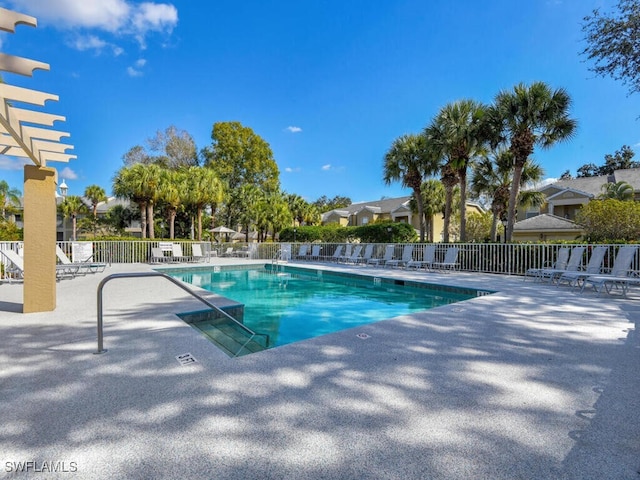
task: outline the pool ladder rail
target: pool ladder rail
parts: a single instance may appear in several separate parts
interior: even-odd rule
[[[160,272],[133,272],[127,273],[112,274],[106,277],[99,283],[97,291],[97,350],[94,354],[102,354],[107,351],[104,347],[103,318],[103,296],[102,292],[105,284],[112,280],[119,278],[161,277],[166,279],[173,283],[206,305],[218,315],[225,318],[238,328],[249,334],[247,339],[233,356],[237,356],[246,349],[247,345],[256,338],[261,337],[266,339],[265,349],[269,347],[269,337],[267,334],[257,333],[250,329],[223,310],[205,299],[187,287],[175,278]]]

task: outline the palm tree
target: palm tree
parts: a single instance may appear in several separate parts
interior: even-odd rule
[[[535,82],[529,86],[522,84],[516,85],[512,91],[502,91],[496,96],[495,101],[489,112],[494,127],[494,145],[507,141],[513,156],[513,174],[508,207],[506,240],[511,241],[515,220],[516,201],[520,189],[522,172],[529,156],[533,153],[535,146],[549,148],[558,142],[570,139],[576,130],[577,121],[569,116],[571,101],[569,94],[562,88],[553,90],[543,82]]]
[[[622,201],[630,201],[634,200],[634,190],[633,186],[628,183],[623,181],[619,181],[619,182],[603,184],[601,188],[604,192],[598,197],[601,199],[614,199]]]
[[[14,207],[20,206],[20,201],[21,193],[19,189],[11,188],[5,180],[0,180],[0,207],[2,210],[2,219],[6,219],[7,211]]]
[[[431,178],[422,183],[421,191],[423,200],[423,211],[426,229],[426,238],[428,242],[434,242],[434,223],[433,219],[435,215],[442,214],[445,206],[445,190],[441,181]],[[413,211],[415,203],[413,199],[410,202],[410,206]],[[417,211],[417,204],[415,208]]]
[[[175,238],[175,221],[178,210],[187,197],[186,176],[183,171],[167,170],[161,171],[161,179],[159,184],[158,197],[159,202],[164,203],[168,212],[169,236],[170,240]]]
[[[460,241],[466,241],[466,203],[467,169],[473,158],[481,154],[488,139],[485,117],[487,108],[479,102],[467,99],[458,101],[445,105],[425,130],[425,134],[430,147],[434,150],[436,157],[448,159],[447,174],[455,172],[460,188]]]
[[[97,208],[99,203],[103,202],[108,200],[106,193],[104,189],[97,185],[91,185],[86,187],[84,193],[84,197],[90,201],[92,209],[93,221],[93,232],[95,237],[96,233],[97,221]]]
[[[78,214],[85,213],[88,211],[88,207],[79,196],[67,196],[60,204],[58,207],[64,218],[72,217],[72,239],[74,242],[77,238],[77,218]]]
[[[508,209],[513,173],[513,156],[512,151],[502,148],[495,151],[491,157],[484,157],[474,168],[471,184],[472,191],[478,196],[487,195],[491,197],[492,224],[490,234],[491,241],[496,241],[498,221],[503,218]],[[542,178],[544,173],[541,167],[528,159],[523,169],[520,182],[521,187],[531,183],[539,182]],[[544,202],[544,196],[540,192],[528,191],[520,191],[518,199],[518,205],[538,205]]]
[[[119,170],[114,179],[113,190],[115,195],[122,198],[127,198],[137,203],[140,209],[142,238],[147,238],[147,229],[149,232],[149,238],[155,238],[153,226],[153,208],[154,202],[157,198],[160,179],[162,170],[160,166],[153,164],[147,164],[137,163],[128,167],[124,167]]]
[[[187,192],[186,202],[196,210],[197,224],[197,240],[202,241],[202,213],[206,205],[211,204],[216,204],[223,201],[224,196],[224,192],[222,183],[211,168],[205,167],[192,166],[185,169],[186,178]]]
[[[424,241],[425,230],[423,202],[421,188],[423,177],[432,167],[431,157],[428,152],[425,137],[421,135],[410,134],[401,136],[394,141],[384,157],[384,168],[383,179],[388,186],[392,181],[400,181],[403,187],[412,188],[420,221],[420,242]]]

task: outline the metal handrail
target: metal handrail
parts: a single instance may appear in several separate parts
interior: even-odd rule
[[[119,278],[159,277],[165,278],[173,283],[212,309],[226,317],[242,328],[251,335],[247,343],[256,335],[267,336],[267,347],[268,345],[268,335],[254,332],[250,329],[223,310],[208,301],[193,291],[171,276],[158,272],[133,272],[131,273],[124,273],[112,274],[106,277],[99,283],[97,291],[97,350],[94,354],[101,354],[106,352],[107,350],[103,348],[103,310],[102,291],[105,284],[110,281]]]

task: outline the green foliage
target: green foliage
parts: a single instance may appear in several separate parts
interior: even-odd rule
[[[640,168],[640,162],[634,161],[632,159],[635,153],[628,145],[623,145],[621,149],[616,151],[613,155],[609,154],[604,155],[605,163],[600,166],[590,163],[581,166],[577,171],[577,177],[580,178],[607,175],[612,175],[615,170],[629,169],[636,168]]]
[[[295,241],[303,243],[314,242],[336,243],[358,241],[369,243],[385,243],[392,242],[399,243],[414,242],[418,238],[414,228],[410,225],[405,223],[384,222],[355,227],[344,227],[335,225],[315,226],[303,226],[295,228]],[[294,228],[284,228],[279,235],[280,241],[285,242],[290,242],[294,241]]]
[[[6,221],[0,219],[0,241],[19,241],[23,240],[23,229],[17,227],[14,222]]]
[[[493,216],[492,212],[488,211],[481,214],[479,213],[473,212],[468,215],[467,222],[467,241],[480,243],[485,242],[491,242],[491,232],[493,220]]]
[[[583,206],[576,216],[576,223],[582,226],[586,232],[586,239],[590,242],[637,241],[640,237],[640,203],[624,201],[613,199],[595,200]]]
[[[632,186],[626,182],[622,181],[613,183],[607,183],[602,185],[601,188],[604,192],[598,197],[601,199],[615,199],[623,201],[634,201],[634,190]]]
[[[609,76],[628,85],[631,93],[640,91],[640,42],[638,42],[638,24],[640,24],[640,2],[636,0],[619,0],[617,4],[617,11],[607,14],[601,13],[599,9],[594,10],[590,16],[585,16],[582,28],[587,45],[582,54],[595,61],[595,66],[590,69],[600,76]]]
[[[321,214],[332,210],[346,207],[352,204],[352,200],[348,197],[340,196],[335,196],[330,199],[323,195],[311,204],[316,206],[318,210]]]

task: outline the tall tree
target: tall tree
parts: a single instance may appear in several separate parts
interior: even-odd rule
[[[629,86],[630,93],[640,92],[640,42],[638,33],[640,22],[640,0],[619,0],[616,6],[617,10],[610,13],[601,13],[600,9],[593,10],[592,14],[585,17],[582,27],[587,45],[582,54],[595,62],[595,66],[591,70],[600,76],[609,76]]]
[[[425,130],[425,134],[430,147],[434,149],[437,158],[446,158],[448,162],[448,170],[455,173],[458,179],[460,190],[460,241],[466,241],[466,207],[467,169],[472,159],[482,153],[489,138],[485,119],[486,107],[477,101],[467,99],[458,101],[445,105]]]
[[[400,181],[403,187],[411,188],[416,205],[420,222],[420,241],[424,242],[425,230],[423,200],[421,192],[421,187],[425,173],[431,174],[433,169],[430,161],[431,157],[427,149],[426,138],[422,135],[408,134],[400,137],[395,140],[385,155],[384,160],[383,176],[384,182],[388,185],[395,181]],[[429,172],[425,171],[429,168]]]
[[[0,207],[2,210],[2,219],[6,219],[7,211],[14,207],[20,207],[20,198],[21,194],[20,190],[15,188],[11,188],[8,183],[4,180],[0,180]]]
[[[488,195],[491,199],[491,205],[492,221],[490,233],[490,241],[496,241],[498,221],[503,218],[508,209],[513,173],[513,155],[510,149],[500,148],[491,155],[483,158],[474,169],[471,182],[471,188],[475,195]],[[523,169],[519,185],[523,187],[528,184],[539,182],[542,178],[544,173],[540,166],[529,159]],[[534,191],[521,191],[517,200],[519,205],[528,204],[539,204],[543,199]]]
[[[67,196],[60,204],[58,207],[64,218],[72,218],[72,239],[73,241],[77,240],[77,215],[88,212],[88,207],[79,196]]]
[[[511,241],[515,220],[516,200],[520,191],[522,172],[526,163],[536,146],[547,149],[559,142],[572,138],[577,126],[577,121],[570,116],[571,97],[563,88],[553,90],[543,82],[535,82],[530,85],[517,84],[512,91],[502,91],[496,96],[494,104],[489,111],[494,129],[494,145],[507,141],[513,157],[513,176],[508,207],[506,240]]]
[[[434,216],[440,215],[444,212],[445,204],[445,192],[443,184],[438,180],[431,178],[422,183],[421,191],[423,202],[423,212],[426,231],[426,240],[429,242],[434,242]],[[417,202],[412,198],[410,201],[410,208],[417,213]]]
[[[92,222],[93,226],[93,230],[94,236],[96,235],[97,223],[97,208],[99,203],[104,202],[108,200],[105,190],[101,187],[97,185],[90,185],[85,188],[84,197],[91,203],[93,220]]]
[[[628,183],[623,181],[613,182],[615,183],[610,182],[602,185],[601,190],[602,188],[603,192],[599,197],[601,199],[615,199],[621,201],[634,201],[634,190],[633,186]]]
[[[205,206],[212,204],[216,204],[222,201],[224,197],[224,188],[222,183],[212,169],[202,167],[192,166],[185,170],[187,191],[186,202],[195,208],[197,223],[197,240],[202,241],[202,216]]]
[[[170,170],[166,169],[161,172],[161,179],[158,194],[158,198],[159,202],[165,205],[168,216],[169,234],[170,239],[175,239],[175,222],[178,210],[185,202],[188,197],[187,179],[184,170]]]
[[[244,126],[239,122],[218,122],[213,125],[211,146],[204,148],[202,152],[205,166],[211,169],[220,180],[225,183],[228,188],[225,207],[226,225],[234,228],[238,223],[241,212],[242,199],[240,189],[244,185],[255,185],[267,193],[279,191],[279,171],[269,144],[258,135],[254,133],[252,129]]]

